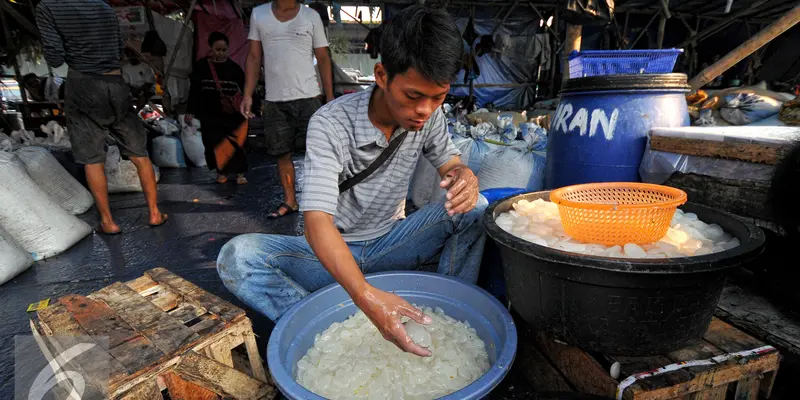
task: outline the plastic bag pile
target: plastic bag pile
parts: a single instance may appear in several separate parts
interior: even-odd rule
[[[505,187],[524,188],[531,191],[541,190],[543,185],[547,140],[547,131],[534,123],[526,122],[516,124],[511,115],[500,114],[495,122],[481,122],[471,127],[464,118],[451,117],[449,129],[453,143],[461,154],[461,159],[476,175],[479,179],[480,190]],[[437,170],[426,158],[421,157],[413,175],[409,196],[415,206],[420,207],[432,202],[442,202],[447,191],[438,187],[441,180]]]
[[[162,118],[149,123],[163,135],[153,138],[153,152],[151,158],[155,166],[166,168],[187,168],[186,157],[194,165],[200,167],[206,166],[205,151],[200,130],[200,123],[197,119],[193,119],[191,124],[186,124],[183,115],[179,115],[180,122],[167,118]]]
[[[50,121],[47,125],[40,125],[40,129],[47,137],[37,137],[33,131],[21,130],[11,132],[8,136],[0,131],[0,150],[6,151],[10,151],[15,148],[22,146],[49,146],[70,149],[71,145],[69,137],[66,128],[61,126],[55,121]]]
[[[789,104],[795,96],[791,94],[768,90],[765,82],[753,86],[740,88],[732,88],[714,92],[700,90],[687,96],[687,102],[693,126],[729,126],[754,125],[777,126],[790,124],[782,120],[778,115],[783,105]]]

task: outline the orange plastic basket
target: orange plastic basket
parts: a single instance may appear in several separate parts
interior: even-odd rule
[[[551,202],[557,204],[563,226],[567,234],[583,242],[610,245],[623,245],[628,243],[643,244],[656,242],[666,234],[675,211],[677,207],[687,202],[687,196],[684,191],[670,187],[660,185],[624,182],[598,183],[569,186],[552,191],[550,195]]]

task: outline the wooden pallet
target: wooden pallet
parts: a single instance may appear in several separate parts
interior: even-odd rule
[[[684,138],[653,135],[651,139],[651,149],[656,150],[681,154],[715,158],[736,160],[773,165],[777,164],[788,152],[791,148],[791,144],[777,144],[748,142],[728,140],[729,141],[694,139],[696,138]]]
[[[259,354],[251,324],[244,311],[162,268],[146,271],[144,276],[125,283],[115,283],[87,296],[67,295],[37,314],[31,322],[31,329],[48,361],[64,350],[58,338],[62,336],[88,336],[108,338],[108,352],[110,359],[107,382],[96,382],[89,378],[88,386],[103,390],[111,399],[140,400],[162,399],[161,392],[166,391],[172,399],[215,399],[220,398],[253,399],[273,399],[276,393]],[[247,362],[234,368],[237,353],[246,354]],[[70,391],[69,381],[62,381],[65,390]],[[80,371],[89,370],[79,365],[70,365]]]
[[[767,346],[761,342],[715,317],[703,339],[684,349],[664,355],[648,357],[631,357],[591,354],[554,340],[544,333],[524,330],[523,324],[519,325],[521,339],[518,360],[525,360],[528,378],[538,391],[573,391],[617,399],[617,391],[623,379],[638,373],[654,370],[672,364],[696,360],[705,360],[720,355],[745,351]],[[777,350],[772,349],[746,357],[738,357],[714,365],[690,367],[638,380],[622,391],[622,398],[629,400],[705,399],[714,400],[724,400],[729,393],[739,400],[766,398],[770,396],[781,358]],[[621,365],[619,379],[612,378],[609,371],[616,361]]]

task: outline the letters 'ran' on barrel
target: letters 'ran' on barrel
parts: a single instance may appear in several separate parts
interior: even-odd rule
[[[547,165],[544,187],[550,189],[569,185],[596,182],[639,181],[638,169],[646,146],[648,130],[653,127],[671,127],[688,126],[690,122],[685,96],[689,89],[685,74],[665,74],[614,75],[577,78],[567,81],[561,93],[561,101],[555,112],[548,138]]]

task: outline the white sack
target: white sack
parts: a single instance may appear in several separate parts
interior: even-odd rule
[[[0,191],[0,225],[36,260],[54,256],[64,251],[92,232],[92,230],[87,224],[67,212],[47,196],[28,175],[21,161],[13,153],[1,152],[0,157]]]
[[[32,265],[34,261],[30,254],[23,249],[14,239],[13,237],[0,226],[0,285],[12,279],[19,274],[24,271]]]
[[[14,153],[24,164],[29,176],[50,198],[68,212],[72,214],[83,214],[95,203],[89,191],[84,187],[68,172],[62,166],[48,150],[40,147],[30,146],[18,150]]]
[[[720,114],[723,119],[729,123],[735,125],[747,125],[764,119],[779,112],[783,102],[769,97],[760,95],[753,93],[736,93],[725,96],[726,104],[720,110]]]
[[[108,193],[142,192],[141,184],[136,167],[131,161],[122,159],[119,150],[117,146],[109,146],[107,153],[105,167],[105,171],[107,179]],[[153,165],[157,183],[160,178],[160,172],[157,166]]]
[[[528,128],[523,140],[517,140],[511,146],[503,147],[493,150],[484,158],[478,177],[480,190],[499,188],[524,188],[530,191],[540,191],[543,187],[546,153],[546,131],[542,128],[533,130]]]
[[[205,155],[205,151],[200,128],[200,121],[195,118],[194,117],[191,124],[186,124],[182,115],[180,118],[182,124],[181,139],[185,153],[193,164],[198,167],[203,167],[207,166]]]
[[[153,164],[159,167],[170,168],[186,168],[186,162],[184,156],[184,151],[182,143],[177,137],[171,136],[158,136],[152,140],[153,153],[151,157]]]

